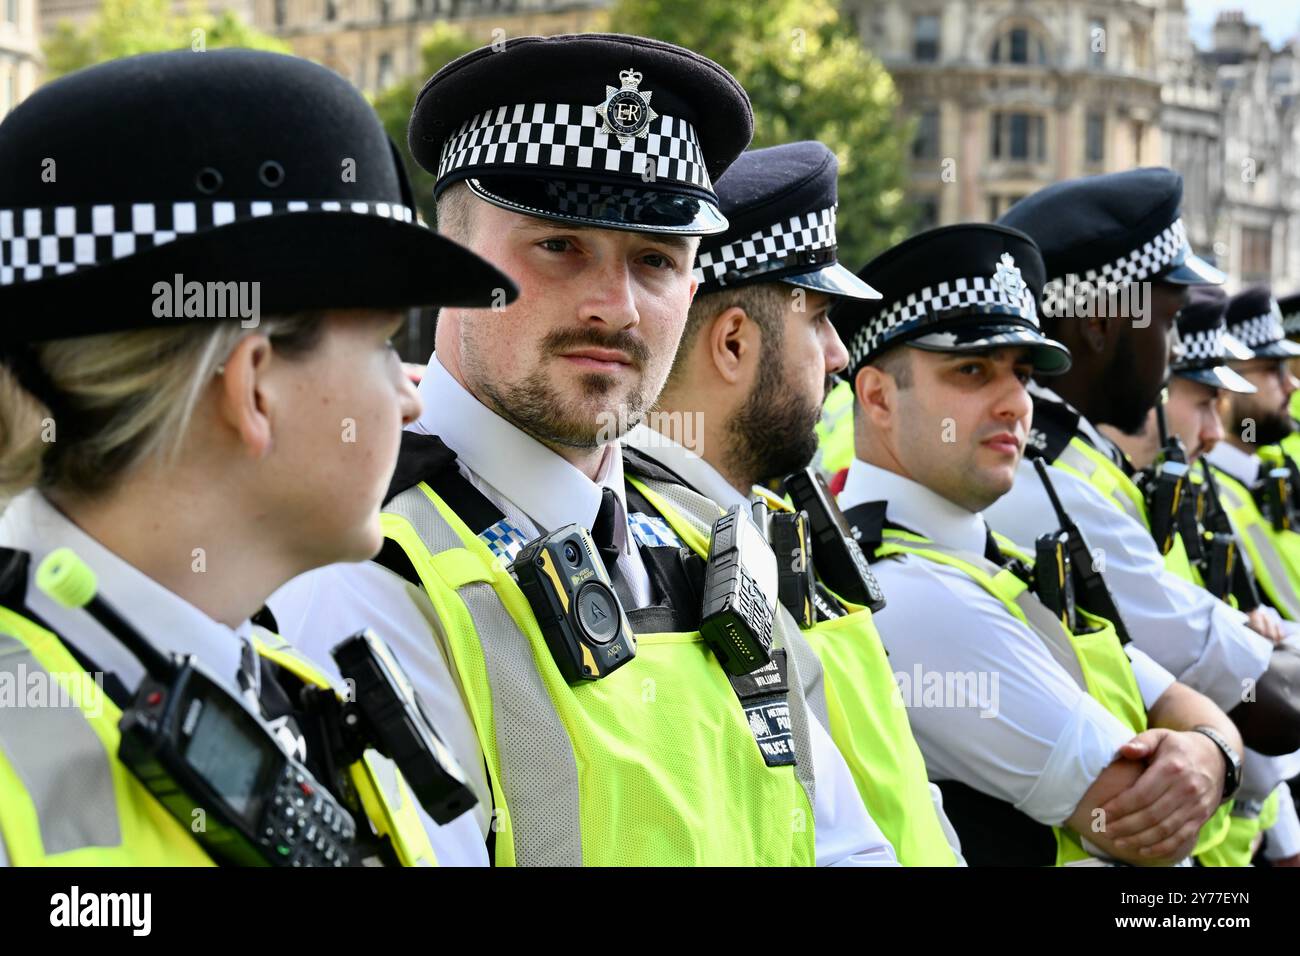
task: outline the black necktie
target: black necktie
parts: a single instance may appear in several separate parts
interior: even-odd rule
[[[625,548],[627,535],[627,520],[622,503],[614,491],[607,487],[602,489],[602,501],[591,531],[592,538],[604,561],[605,567],[616,592],[626,611],[636,607],[632,592],[618,567],[618,558]]]

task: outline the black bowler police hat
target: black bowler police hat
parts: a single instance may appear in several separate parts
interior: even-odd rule
[[[1267,287],[1260,286],[1243,290],[1229,300],[1226,310],[1226,320],[1229,331],[1259,358],[1287,358],[1300,356],[1300,345],[1288,340],[1283,326],[1282,313],[1278,302]]]
[[[421,166],[437,176],[435,195],[463,180],[475,195],[502,208],[539,217],[598,227],[690,235],[712,234],[727,228],[712,184],[747,146],[753,134],[752,110],[746,92],[726,70],[699,54],[657,40],[617,34],[582,34],[547,37],[518,37],[468,53],[439,70],[418,94],[408,133],[409,148]]]
[[[965,352],[1020,346],[1029,347],[1036,370],[1048,374],[1064,372],[1071,365],[1067,347],[1044,336],[1039,329],[1037,306],[1044,282],[1043,262],[1032,239],[1016,230],[992,224],[971,223],[937,228],[916,235],[881,254],[858,273],[861,279],[885,292],[882,301],[841,300],[831,309],[830,319],[849,348],[851,373],[893,345],[904,344],[932,351]]]
[[[1057,283],[1071,278],[1094,286],[1153,280],[1177,284],[1222,284],[1227,277],[1192,252],[1180,213],[1183,190],[1182,176],[1167,168],[1146,168],[1063,181],[1047,187],[1017,202],[997,222],[1025,232],[1040,246],[1049,282]]]
[[[1257,388],[1226,364],[1231,361],[1249,360],[1254,353],[1227,331],[1225,312],[1228,301],[1226,294],[1217,286],[1195,286],[1189,290],[1187,302],[1176,317],[1179,341],[1174,359],[1170,365],[1171,374],[1213,387],[1241,393],[1254,393]]]
[[[154,314],[157,283],[258,283],[260,313],[270,315],[329,308],[397,309],[440,305],[486,306],[513,299],[517,289],[503,274],[469,251],[415,223],[411,191],[394,147],[364,97],[338,74],[303,59],[249,49],[150,54],[113,61],[69,75],[38,90],[0,122],[0,340],[33,340],[79,336],[176,322]]]
[[[1300,337],[1300,291],[1278,299],[1284,330],[1289,338]]]
[[[838,163],[834,153],[822,143],[807,141],[743,152],[716,184],[722,211],[730,223],[726,231],[706,238],[700,244],[694,270],[701,294],[755,283],[776,281],[836,296],[876,299],[881,295],[837,262],[835,227],[836,218]]]

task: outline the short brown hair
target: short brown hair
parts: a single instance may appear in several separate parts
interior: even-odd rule
[[[435,202],[436,227],[437,231],[461,245],[468,245],[473,235],[473,217],[474,196],[465,181],[460,181],[448,186]]]
[[[729,308],[740,307],[759,329],[764,351],[780,347],[784,334],[784,322],[792,288],[777,281],[747,285],[734,289],[724,289],[697,295],[691,306],[669,379],[670,384],[680,372],[681,361],[689,352],[704,325]]]

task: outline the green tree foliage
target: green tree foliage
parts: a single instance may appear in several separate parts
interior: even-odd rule
[[[235,46],[289,53],[291,49],[279,39],[257,30],[229,11],[213,16],[196,3],[183,13],[174,13],[170,0],[103,0],[100,13],[81,30],[66,22],[58,23],[44,44],[47,80],[104,61],[149,52],[183,49],[201,50]]]
[[[418,166],[410,154],[407,144],[407,130],[411,113],[418,93],[428,79],[443,66],[459,56],[483,45],[472,38],[459,28],[445,22],[437,22],[429,31],[421,47],[422,66],[420,72],[383,91],[375,98],[374,105],[389,135],[398,146],[411,179],[418,207],[427,222],[431,224],[435,222],[433,196],[435,177]]]
[[[617,0],[612,10],[610,30],[668,40],[709,57],[727,68],[750,94],[755,116],[754,149],[804,139],[822,141],[836,153],[840,166],[837,232],[840,260],[854,270],[908,234],[916,213],[904,197],[912,125],[899,120],[897,91],[888,73],[865,48],[830,0]]]

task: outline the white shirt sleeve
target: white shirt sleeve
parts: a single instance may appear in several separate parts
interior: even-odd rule
[[[888,651],[912,727],[932,780],[956,780],[1009,803],[1041,824],[1059,825],[1073,813],[1084,793],[1114,758],[1117,748],[1134,736],[1123,724],[1083,691],[1051,655],[1038,636],[1009,613],[1004,605],[960,571],[911,556],[877,563],[874,569],[890,600],[874,620]],[[960,686],[984,688],[975,701],[953,691]]]
[[[811,710],[805,706],[815,775],[815,789],[813,809],[816,865],[821,866],[899,866],[894,849],[869,815],[842,755]]]
[[[1050,476],[1064,509],[1081,530],[1101,569],[1134,643],[1184,683],[1196,689],[1227,711],[1241,701],[1242,680],[1258,678],[1268,666],[1271,642],[1247,627],[1244,615],[1168,571],[1147,529],[1109,502],[1087,482],[1055,466]],[[1023,460],[1011,491],[983,513],[990,526],[1031,551],[1037,536],[1060,527],[1058,519],[1030,461]]]
[[[444,825],[438,825],[419,808],[440,866],[488,866],[486,843],[492,804],[481,747],[459,689],[433,633],[433,623],[419,611],[414,598],[419,592],[397,575],[371,562],[356,564],[338,564],[315,570],[292,580],[273,595],[268,602],[282,636],[337,680],[342,680],[329,650],[347,637],[369,626],[385,641],[406,672],[440,737],[460,764],[478,800],[476,807]]]
[[[1147,654],[1130,642],[1124,649],[1129,659],[1145,708],[1149,711],[1160,697],[1176,682],[1176,678]]]
[[[1278,786],[1277,791],[1279,798],[1279,813],[1275,824],[1266,831],[1267,841],[1264,850],[1264,857],[1272,862],[1300,854],[1300,820],[1290,788],[1285,782]]]

